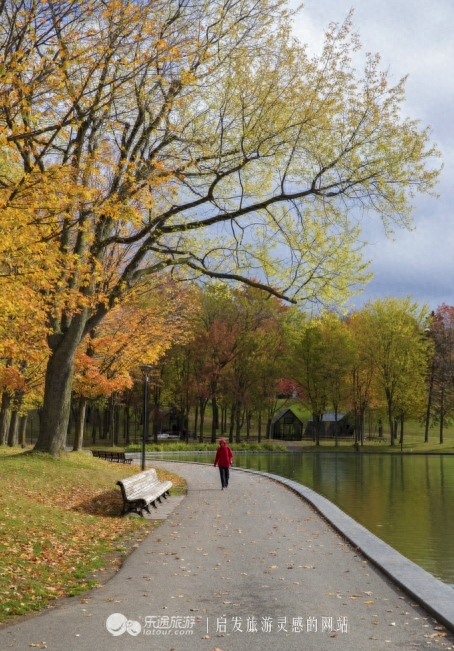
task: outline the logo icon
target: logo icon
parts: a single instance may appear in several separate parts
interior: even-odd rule
[[[139,622],[132,620],[128,620],[123,614],[119,613],[114,613],[107,618],[106,623],[106,628],[109,633],[114,636],[120,636],[126,631],[133,636],[137,636],[141,631],[141,625]]]

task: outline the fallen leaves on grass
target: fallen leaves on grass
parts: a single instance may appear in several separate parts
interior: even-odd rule
[[[4,488],[0,496],[2,519],[0,526],[0,591],[3,603],[0,621],[33,610],[39,610],[58,597],[80,593],[95,584],[94,573],[112,562],[122,563],[117,556],[127,551],[123,541],[130,546],[143,538],[150,525],[145,519],[119,518],[122,506],[121,492],[114,487],[117,480],[136,471],[133,467],[123,468],[80,454],[73,455],[57,460],[45,455],[19,454],[0,457]],[[170,473],[158,471],[158,476],[169,477],[175,486],[180,480]]]

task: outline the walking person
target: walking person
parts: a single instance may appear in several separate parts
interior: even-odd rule
[[[230,447],[226,443],[225,439],[220,439],[218,448],[216,454],[214,465],[219,467],[222,489],[223,490],[228,487],[229,479],[229,468],[232,463],[233,453]]]

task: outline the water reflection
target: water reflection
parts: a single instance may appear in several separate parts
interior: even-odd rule
[[[454,587],[454,553],[453,549],[454,531],[454,457],[438,455],[378,455],[342,453],[282,453],[278,454],[235,454],[234,465],[273,473],[298,481],[323,495],[376,535],[438,578]],[[212,462],[211,455],[171,455],[175,459]]]

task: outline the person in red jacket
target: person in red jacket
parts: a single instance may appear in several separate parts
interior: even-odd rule
[[[215,458],[214,465],[219,467],[222,489],[223,490],[228,487],[229,479],[229,468],[232,462],[233,457],[233,453],[229,446],[226,443],[225,439],[220,439],[219,443],[219,447],[216,452],[216,456]]]

